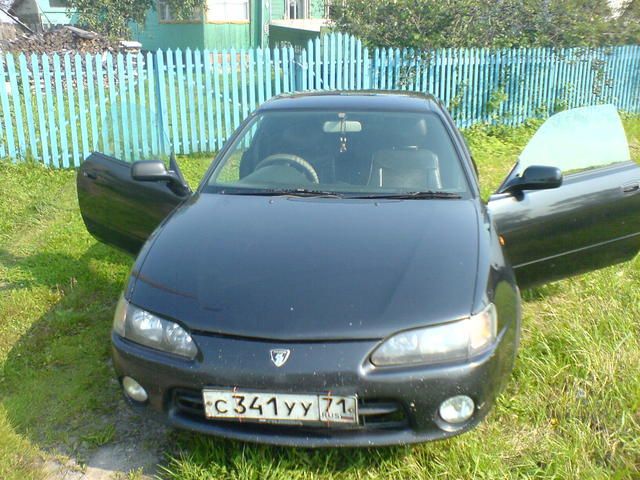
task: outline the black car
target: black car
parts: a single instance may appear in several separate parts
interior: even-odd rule
[[[175,427],[248,441],[301,446],[363,446],[412,443],[444,438],[469,430],[487,414],[512,368],[518,345],[521,313],[520,289],[632,259],[640,248],[640,168],[632,162],[621,121],[614,106],[587,107],[555,114],[542,126],[496,194],[486,203],[481,201],[475,165],[462,137],[442,105],[431,96],[395,92],[338,92],[281,96],[262,105],[241,126],[216,157],[195,193],[188,188],[174,160],[169,171],[161,161],[123,162],[96,152],[87,158],[78,174],[79,205],[88,230],[99,240],[138,255],[115,315],[112,338],[115,370],[130,404],[143,411],[156,412]]]

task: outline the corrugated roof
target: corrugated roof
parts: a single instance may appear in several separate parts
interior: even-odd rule
[[[14,15],[8,10],[4,8],[0,7],[0,24],[8,24],[15,25],[21,27],[24,31],[33,32],[30,28],[20,21],[19,18]]]
[[[14,18],[14,17],[9,14],[5,9],[1,8],[0,9],[0,23],[5,24],[10,24],[19,25],[19,24]]]

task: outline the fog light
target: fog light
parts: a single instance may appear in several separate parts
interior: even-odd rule
[[[147,392],[145,390],[140,384],[131,377],[125,376],[122,381],[123,388],[127,396],[132,399],[139,402],[145,402],[148,398]]]
[[[475,406],[473,400],[469,397],[465,395],[457,395],[446,400],[439,406],[439,414],[444,421],[454,424],[462,423],[469,419],[473,415]]]

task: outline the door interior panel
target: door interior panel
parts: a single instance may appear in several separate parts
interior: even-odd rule
[[[519,285],[523,288],[573,275],[628,260],[634,257],[640,248],[640,167],[632,161],[586,171],[566,176],[563,185],[557,189],[528,191],[521,195],[499,194],[491,197],[488,206],[498,230],[505,242],[505,250],[515,270]]]
[[[182,198],[171,192],[165,183],[134,181],[131,177],[131,164],[100,153],[93,153],[82,163],[77,176],[77,190],[79,204],[83,219],[89,232],[101,242],[114,246],[133,254],[137,253],[148,237],[164,218],[181,202]]]

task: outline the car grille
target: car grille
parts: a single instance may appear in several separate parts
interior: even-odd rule
[[[406,412],[400,403],[393,401],[368,399],[366,400],[359,400],[358,411],[361,425],[369,429],[379,428],[398,429],[406,427],[408,423]]]
[[[370,430],[379,429],[402,429],[407,427],[408,423],[408,419],[405,410],[399,402],[390,400],[366,399],[358,399],[358,409],[360,426],[354,428],[362,428]],[[178,389],[173,391],[172,400],[172,404],[179,414],[185,415],[203,421],[208,421],[205,416],[202,395],[200,391],[192,390]]]
[[[203,418],[205,417],[203,400],[201,392],[186,390],[175,390],[173,396],[173,403],[179,412]]]

